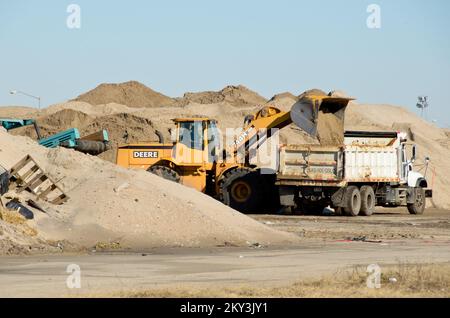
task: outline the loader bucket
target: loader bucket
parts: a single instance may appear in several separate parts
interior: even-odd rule
[[[292,122],[308,134],[316,138],[317,130],[317,116],[316,107],[313,106],[313,101],[308,99],[302,99],[295,103],[291,109],[291,113],[290,114]]]
[[[312,137],[316,137],[322,145],[342,145],[344,138],[344,126],[345,110],[351,98],[331,97],[326,95],[322,96],[308,95],[301,98],[291,109],[291,120],[294,123]]]

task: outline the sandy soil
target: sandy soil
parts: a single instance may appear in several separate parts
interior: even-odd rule
[[[232,106],[239,107],[253,107],[256,105],[264,105],[267,101],[265,98],[254,92],[242,85],[234,86],[230,85],[219,91],[211,91],[191,93],[185,93],[183,97],[179,99],[176,104],[179,106],[186,106],[192,103],[209,105],[214,104],[225,103]]]
[[[450,261],[450,252],[448,248],[450,241],[450,211],[430,210],[420,217],[411,216],[403,210],[383,210],[370,217],[342,218],[337,217],[281,216],[253,215],[255,219],[273,228],[287,231],[302,238],[297,244],[247,247],[183,248],[155,248],[143,250],[139,253],[116,252],[113,248],[109,252],[98,250],[89,254],[67,253],[60,255],[18,257],[12,256],[0,257],[0,286],[9,286],[8,290],[0,289],[0,296],[38,296],[42,297],[79,296],[178,296],[182,295],[203,296],[202,291],[209,290],[209,296],[232,296],[259,295],[265,297],[271,292],[276,296],[302,296],[300,290],[308,290],[318,295],[336,297],[340,289],[336,286],[343,286],[335,272],[347,272],[355,266],[364,268],[371,264],[379,264],[384,272],[390,272],[389,265],[420,264],[434,264],[434,276],[428,276],[427,272],[420,272],[423,286],[436,283],[437,274],[442,272]],[[421,290],[417,293],[410,289],[406,293],[396,289],[371,295],[361,286],[351,285],[347,291],[363,290],[365,296],[444,296],[446,292],[440,289]],[[78,290],[68,289],[65,283],[67,277],[66,268],[68,264],[78,264],[82,271],[82,288]],[[331,275],[335,278],[319,288],[313,290],[308,282],[316,282]]]
[[[144,289],[130,290],[96,295],[100,296],[121,297],[181,297],[185,298],[208,297],[235,298],[304,298],[381,298],[385,297],[394,298],[409,297],[432,298],[448,298],[450,294],[450,263],[436,264],[407,264],[402,263],[394,265],[385,265],[381,266],[380,288],[367,288],[366,281],[368,277],[366,266],[354,266],[350,268],[337,271],[332,274],[328,274],[318,278],[312,278],[301,280],[274,287],[262,287],[255,284],[246,284],[231,286],[189,287]],[[215,312],[220,312],[220,307],[215,308]]]
[[[413,239],[424,240],[432,242],[450,242],[450,210],[427,209],[423,215],[418,216],[410,215],[405,208],[386,209],[382,208],[378,208],[374,215],[370,217],[360,217],[350,218],[335,216],[310,216],[276,215],[252,215],[254,219],[272,227],[281,230],[293,233],[305,239],[315,239],[345,241],[364,241],[376,243],[395,240],[406,241]]]
[[[360,242],[326,242],[308,241],[294,248],[245,249],[227,248],[215,249],[157,250],[136,254],[117,253],[86,255],[63,255],[19,257],[0,257],[0,285],[9,287],[0,291],[0,296],[19,297],[27,297],[31,296],[50,297],[98,296],[127,294],[131,296],[141,291],[154,292],[161,297],[161,290],[168,290],[176,294],[178,290],[186,290],[195,295],[201,289],[212,289],[211,297],[223,288],[236,289],[251,287],[261,292],[265,288],[273,288],[289,285],[295,282],[315,279],[357,266],[366,267],[371,264],[378,264],[383,268],[388,265],[409,263],[420,264],[440,264],[450,262],[450,253],[448,249],[448,242],[431,244],[424,242],[399,243],[393,242],[385,245]],[[77,264],[81,270],[81,289],[69,289],[66,284],[67,276],[66,269],[69,264]]]
[[[291,234],[274,230],[226,206],[212,198],[192,189],[163,179],[142,170],[136,171],[127,170],[104,160],[64,148],[50,149],[39,146],[30,138],[19,136],[12,136],[5,132],[0,131],[0,165],[9,169],[27,154],[31,154],[48,175],[60,185],[70,199],[62,205],[57,206],[44,202],[39,202],[47,213],[32,209],[36,218],[27,222],[38,231],[40,238],[53,241],[69,241],[84,247],[105,246],[114,246],[119,249],[129,250],[159,246],[182,246],[199,247],[225,245],[245,246],[255,244],[289,244],[299,239]],[[17,197],[25,203],[27,192],[18,194],[13,191],[5,197]]]
[[[136,81],[131,81],[119,84],[109,83],[101,84],[92,90],[81,95],[74,99],[76,101],[86,102],[93,105],[105,104],[114,102],[132,107],[151,107],[164,105],[166,106],[174,103],[174,99],[171,98],[153,90],[142,84]]]

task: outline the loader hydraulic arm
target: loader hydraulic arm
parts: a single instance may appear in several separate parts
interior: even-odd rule
[[[269,130],[274,128],[281,129],[288,125],[292,123],[290,112],[284,112],[276,108],[271,106],[267,106],[258,111],[256,114],[247,116],[245,120],[243,132],[237,137],[234,143],[234,151],[237,152],[244,146],[246,151],[255,140],[256,135],[263,129]]]
[[[327,115],[332,114],[342,125],[342,129],[338,128],[341,132],[343,137],[343,126],[345,110],[348,104],[353,98],[332,97],[327,95],[307,95],[294,104],[290,111],[284,111],[272,106],[267,106],[259,110],[256,114],[247,116],[245,119],[243,132],[236,138],[233,145],[235,154],[243,150],[246,154],[248,150],[257,140],[257,134],[263,129],[267,129],[267,138],[271,137],[270,129],[281,129],[293,123],[311,136],[317,137],[320,120],[328,120]]]

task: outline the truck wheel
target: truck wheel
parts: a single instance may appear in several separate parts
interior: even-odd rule
[[[370,216],[374,213],[375,209],[375,205],[376,200],[374,191],[372,187],[370,186],[362,186],[360,191],[361,199],[361,208],[360,213],[365,216]]]
[[[426,201],[425,194],[425,190],[422,188],[416,188],[414,189],[415,195],[415,202],[413,203],[407,204],[407,207],[410,214],[417,215],[423,214],[425,209]]]
[[[345,197],[344,199],[346,204],[344,208],[346,215],[351,216],[358,216],[361,208],[361,195],[359,189],[355,186],[348,186],[345,192]]]
[[[253,213],[260,212],[261,204],[262,201],[260,183],[257,172],[243,168],[238,168],[226,173],[223,180],[220,185],[223,203],[243,213]]]
[[[164,166],[157,165],[149,168],[147,171],[152,173],[167,180],[172,181],[178,183],[180,182],[180,177],[178,173],[174,170],[168,167]]]

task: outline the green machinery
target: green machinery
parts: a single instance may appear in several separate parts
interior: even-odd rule
[[[102,130],[87,136],[81,137],[78,128],[71,128],[48,137],[42,138],[40,130],[35,119],[0,118],[0,125],[8,131],[14,129],[26,126],[34,126],[38,139],[39,144],[48,148],[55,148],[59,146],[74,149],[83,153],[94,155],[101,154],[110,148],[108,132],[106,130]]]

